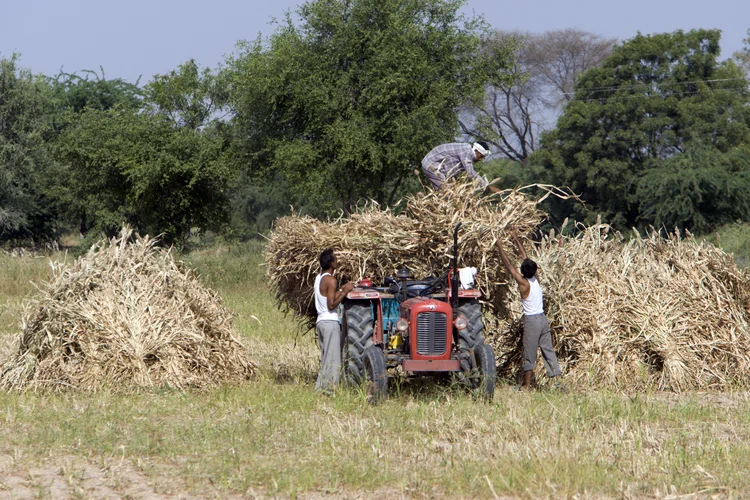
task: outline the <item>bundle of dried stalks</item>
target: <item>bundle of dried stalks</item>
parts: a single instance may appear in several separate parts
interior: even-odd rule
[[[464,224],[460,233],[461,265],[479,268],[479,283],[487,303],[486,334],[497,355],[500,375],[513,376],[521,366],[521,308],[515,283],[510,280],[492,245],[499,239],[509,254],[515,253],[506,230],[515,225],[540,266],[549,317],[566,378],[571,386],[635,390],[649,388],[677,391],[750,385],[750,337],[747,329],[750,304],[750,277],[738,268],[729,255],[710,244],[698,242],[689,235],[636,234],[628,241],[604,224],[578,228],[576,237],[547,236],[534,249],[528,238],[544,217],[536,202],[517,191],[507,191],[493,203],[477,196],[471,183],[455,183],[440,191],[419,193],[407,199],[403,211],[397,215],[372,203],[352,216],[328,222],[293,216],[278,220],[267,248],[266,260],[270,287],[283,307],[296,313],[309,327],[315,319],[312,285],[319,270],[318,255],[327,247],[335,248],[342,278],[352,280],[368,276],[378,283],[401,267],[409,267],[416,277],[441,274],[451,260],[453,228],[458,221]],[[548,187],[551,194],[567,196]]]
[[[534,231],[544,215],[537,207],[537,203],[517,190],[509,190],[488,200],[477,195],[475,185],[469,182],[447,183],[442,190],[418,193],[405,200],[403,209],[399,215],[372,202],[347,218],[326,222],[307,217],[291,216],[278,219],[266,250],[266,261],[269,286],[283,308],[294,312],[306,325],[313,325],[316,316],[313,300],[313,282],[320,269],[318,258],[321,252],[329,247],[334,249],[338,260],[339,275],[345,280],[357,280],[367,276],[378,284],[387,276],[393,276],[400,267],[408,267],[416,278],[441,275],[449,266],[453,250],[453,229],[458,222],[463,223],[459,233],[460,265],[478,268],[478,282],[494,315],[502,318],[507,316],[506,273],[493,246],[497,235],[504,235],[510,226],[516,226],[521,235]],[[504,238],[508,251],[513,247]]]
[[[39,297],[27,305],[22,320],[22,330],[15,353],[3,366],[0,376],[0,389],[75,389],[93,391],[104,388],[117,391],[141,387],[206,387],[228,381],[245,379],[253,373],[254,367],[247,357],[247,350],[231,333],[231,314],[222,304],[221,298],[201,284],[190,271],[174,260],[171,251],[155,248],[153,239],[134,236],[126,227],[116,239],[100,241],[87,254],[70,265],[53,263],[53,279],[45,285]]]
[[[648,388],[677,391],[692,389],[723,389],[750,385],[750,336],[748,332],[748,317],[750,310],[750,279],[745,271],[738,269],[732,257],[709,243],[696,241],[691,235],[670,234],[666,237],[655,232],[642,236],[637,233],[627,242],[607,225],[583,226],[574,238],[548,235],[535,250],[535,258],[543,271],[540,278],[545,291],[548,315],[556,337],[556,344],[567,378],[573,385],[633,390]],[[500,356],[500,370],[510,374],[520,366],[519,331],[517,324],[492,340]]]

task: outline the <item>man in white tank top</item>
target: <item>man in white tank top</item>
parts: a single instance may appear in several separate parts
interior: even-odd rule
[[[330,394],[339,383],[341,371],[341,329],[336,309],[346,296],[354,288],[354,283],[348,283],[339,288],[333,274],[337,263],[333,250],[329,248],[322,252],[319,259],[322,272],[316,277],[314,285],[314,296],[317,313],[316,330],[321,353],[321,368],[316,382],[315,390]]]
[[[536,365],[537,355],[537,350],[541,348],[543,361],[549,378],[559,377],[561,373],[556,355],[552,344],[551,329],[543,309],[543,293],[537,278],[537,264],[528,257],[514,227],[512,231],[512,236],[519,254],[523,261],[520,267],[520,271],[514,267],[498,240],[496,245],[503,263],[517,283],[521,297],[524,314],[523,357],[523,382],[520,388],[523,391],[530,391],[532,374]]]

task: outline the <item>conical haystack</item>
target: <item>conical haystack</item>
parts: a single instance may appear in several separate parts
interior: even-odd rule
[[[6,389],[76,389],[90,391],[106,388],[117,391],[143,387],[199,388],[247,378],[254,370],[246,349],[232,334],[230,326],[232,315],[223,305],[220,297],[202,285],[193,274],[174,259],[171,251],[157,248],[153,239],[134,237],[130,229],[123,229],[119,237],[93,245],[87,254],[70,265],[53,264],[53,279],[42,288],[40,296],[28,304],[22,317],[22,330],[15,353],[1,368],[0,387]]]

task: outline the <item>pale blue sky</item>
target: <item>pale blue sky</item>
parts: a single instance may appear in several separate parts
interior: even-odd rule
[[[15,51],[22,53],[21,65],[37,73],[53,75],[62,67],[69,72],[104,67],[107,77],[120,77],[133,81],[142,74],[142,84],[158,73],[165,73],[193,57],[203,66],[215,67],[233,50],[237,39],[255,39],[259,31],[268,36],[274,29],[268,24],[272,17],[282,18],[285,11],[297,7],[299,0],[256,1],[252,0],[134,0],[115,2],[107,0],[0,0],[0,55],[8,57]],[[541,32],[546,30],[573,27],[621,39],[631,38],[638,31],[649,33],[700,28],[718,28],[723,31],[722,48],[724,57],[739,49],[750,25],[750,0],[715,0],[711,2],[692,0],[632,0],[611,2],[606,0],[560,0],[512,1],[469,0],[467,10],[482,14],[495,29]]]

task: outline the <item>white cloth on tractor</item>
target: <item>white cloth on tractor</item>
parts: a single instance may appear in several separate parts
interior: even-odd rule
[[[462,289],[469,289],[473,286],[475,281],[474,278],[478,270],[474,267],[467,267],[465,268],[459,268],[459,278],[461,285]]]

